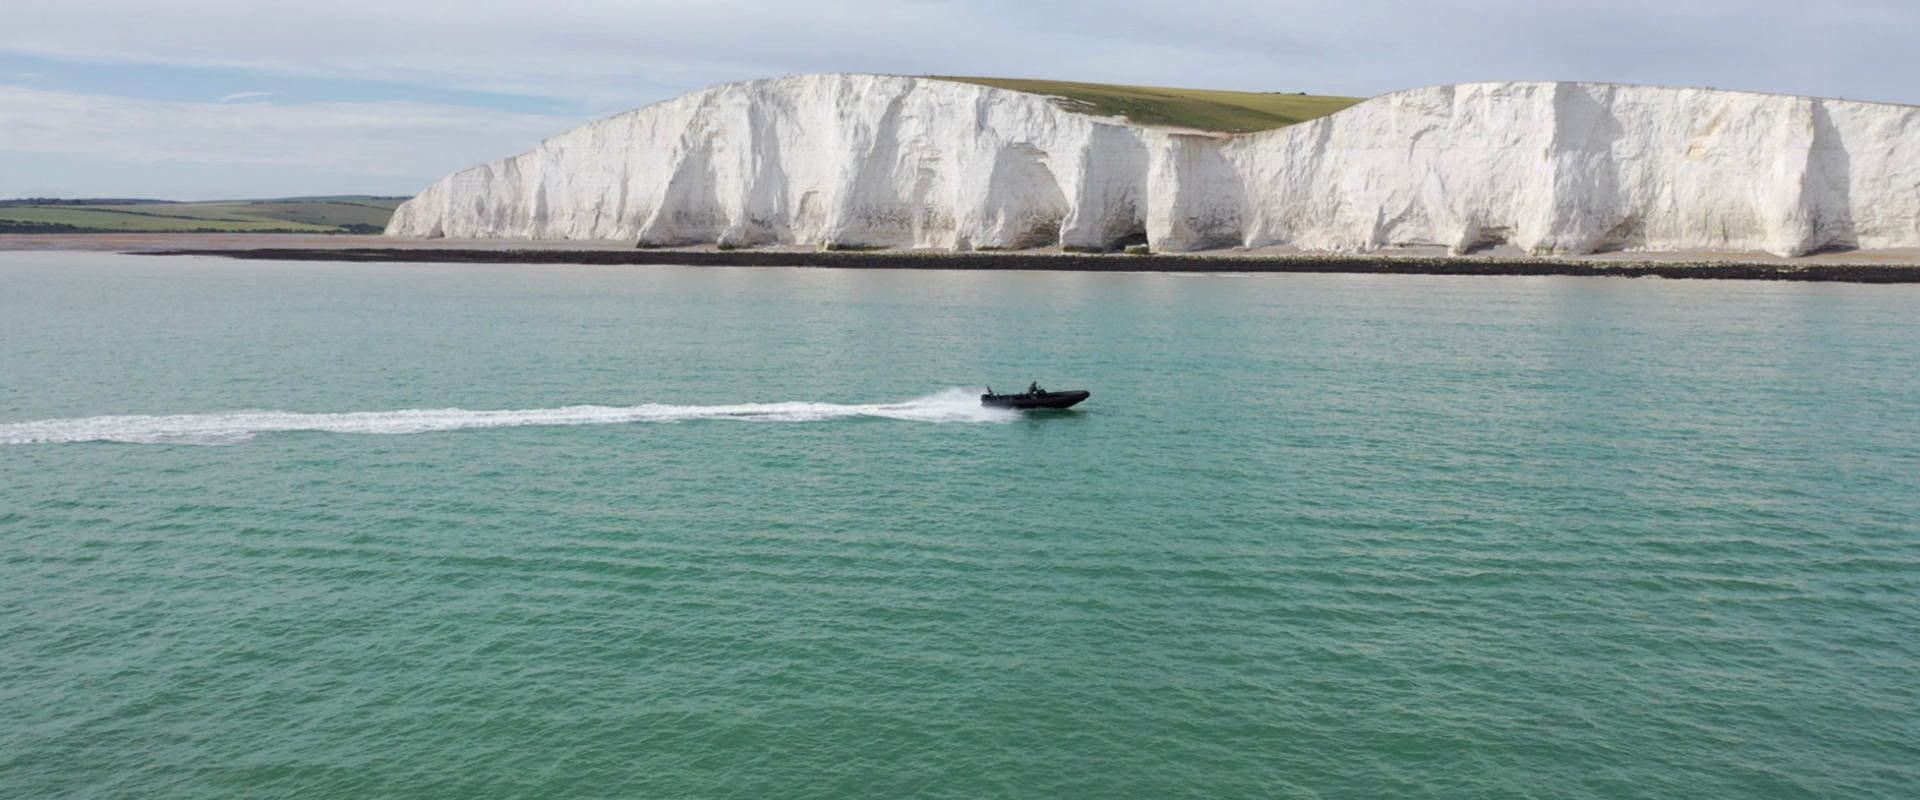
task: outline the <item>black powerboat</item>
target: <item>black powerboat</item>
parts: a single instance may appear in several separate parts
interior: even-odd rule
[[[994,394],[990,388],[981,397],[982,406],[1017,409],[1066,409],[1090,397],[1090,392],[1082,390],[1058,391],[1045,391],[1034,382],[1027,392],[1015,394]]]

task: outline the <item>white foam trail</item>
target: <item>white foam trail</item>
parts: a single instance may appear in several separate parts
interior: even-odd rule
[[[106,441],[114,442],[218,445],[242,442],[260,433],[306,431],[358,434],[402,434],[482,428],[639,423],[674,423],[698,420],[735,420],[761,422],[811,422],[858,417],[939,423],[1007,422],[1019,418],[1019,412],[981,407],[978,392],[956,387],[931,395],[897,403],[852,405],[801,401],[704,406],[651,404],[623,407],[582,405],[547,409],[515,410],[415,409],[377,412],[317,413],[258,411],[168,416],[111,416],[0,424],[0,444],[36,444]]]

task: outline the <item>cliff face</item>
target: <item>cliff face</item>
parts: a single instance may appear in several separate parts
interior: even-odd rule
[[[630,239],[648,245],[795,243],[866,247],[977,249],[1049,246],[1104,249],[1143,237],[1157,249],[1174,251],[1282,245],[1347,251],[1432,243],[1463,253],[1483,244],[1512,243],[1534,253],[1583,253],[1607,249],[1765,251],[1792,256],[1828,247],[1920,247],[1920,108],[1735,92],[1569,83],[1472,84],[1396,92],[1294,127],[1236,136],[1146,127],[1064,111],[1046,97],[936,79],[820,74],[720,86],[609,118],[550,139],[532,152],[454,174],[399,208],[387,233],[404,236]]]

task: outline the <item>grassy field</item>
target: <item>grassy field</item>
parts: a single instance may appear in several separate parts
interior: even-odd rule
[[[231,232],[380,233],[402,198],[357,196],[274,200],[185,203],[152,202],[88,204],[9,201],[0,204],[0,232],[116,232]]]
[[[1113,85],[1039,80],[939,76],[941,80],[956,81],[1057,97],[1067,110],[1098,116],[1123,116],[1136,124],[1187,128],[1226,133],[1243,133],[1279,128],[1335,113],[1365,99],[1297,94],[1239,92]]]

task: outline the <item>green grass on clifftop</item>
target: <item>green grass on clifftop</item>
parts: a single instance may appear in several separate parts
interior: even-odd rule
[[[967,83],[1056,97],[1067,110],[1098,116],[1123,116],[1135,124],[1187,128],[1226,133],[1245,133],[1279,128],[1328,115],[1361,102],[1365,98],[1147,87],[1039,80],[940,76],[935,79]]]
[[[403,198],[389,197],[346,196],[336,197],[192,203],[149,202],[23,201],[0,201],[0,232],[50,233],[253,232],[341,233],[380,233]]]

